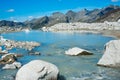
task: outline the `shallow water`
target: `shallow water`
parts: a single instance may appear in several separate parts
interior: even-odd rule
[[[103,67],[96,66],[96,65],[98,61],[101,57],[103,52],[104,44],[109,41],[114,39],[115,38],[107,37],[103,36],[99,34],[91,34],[73,33],[56,33],[50,32],[34,31],[29,32],[31,33],[19,32],[3,34],[1,35],[5,37],[4,38],[21,41],[33,41],[40,42],[41,44],[41,46],[34,49],[33,51],[37,51],[41,52],[41,55],[39,56],[32,55],[28,55],[28,51],[27,51],[23,49],[14,49],[9,51],[12,52],[24,54],[24,57],[17,59],[24,64],[32,60],[37,59],[44,60],[50,62],[54,64],[58,67],[60,71],[60,75],[62,76],[61,80],[65,79],[66,80],[119,80],[120,78],[120,69],[105,68]],[[64,54],[65,51],[73,47],[79,47],[90,51],[94,53],[94,55],[88,56],[69,56]],[[18,70],[0,70],[0,80],[13,80],[13,75],[14,77],[17,71]]]

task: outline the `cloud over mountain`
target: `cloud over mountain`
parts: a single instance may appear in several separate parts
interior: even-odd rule
[[[111,0],[112,2],[116,2],[120,1],[120,0]]]
[[[10,10],[7,10],[7,12],[14,12],[16,10],[12,9],[8,9]]]

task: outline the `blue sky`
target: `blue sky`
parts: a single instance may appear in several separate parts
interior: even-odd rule
[[[113,5],[119,5],[120,7],[120,0],[0,0],[0,20],[9,20],[20,21],[24,21],[28,19],[29,20],[33,18],[37,18],[45,15],[49,15],[53,12],[58,12],[56,11],[65,12],[70,9],[73,10],[77,11],[85,8],[90,9],[98,8],[102,8],[104,7],[112,4]]]

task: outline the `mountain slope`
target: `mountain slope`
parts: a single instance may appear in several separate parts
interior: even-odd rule
[[[114,10],[108,13],[101,17],[97,20],[95,21],[98,22],[102,22],[107,21],[111,22],[118,21],[120,18],[120,9],[115,9],[117,10]]]
[[[15,27],[21,27],[25,26],[24,23],[20,22],[16,22],[3,20],[1,21],[0,22],[0,27],[4,26]]]
[[[31,29],[36,29],[41,28],[45,26],[48,27],[58,23],[63,23],[78,22],[89,22],[87,23],[97,22],[112,21],[118,21],[116,20],[120,19],[120,6],[118,6],[110,5],[110,6],[100,9],[89,10],[85,9],[81,10],[82,11],[75,12],[71,10],[70,10],[65,14],[64,14],[60,12],[56,12],[54,13],[50,16],[44,16],[40,18],[31,20],[32,21],[26,21],[22,23],[18,22],[8,21],[2,20],[4,21],[0,21],[0,26],[25,26],[33,28]]]

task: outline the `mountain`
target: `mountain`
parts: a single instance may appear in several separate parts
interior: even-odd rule
[[[1,21],[0,22],[0,27],[4,26],[15,27],[21,27],[25,26],[24,23],[20,22],[16,22],[3,20]]]
[[[118,21],[120,18],[120,7],[117,8],[112,10],[102,16],[98,19],[95,21],[98,22],[111,21],[111,22]]]
[[[2,20],[4,21],[0,21],[0,26],[26,26],[30,27],[34,29],[42,28],[44,26],[48,27],[58,23],[63,23],[78,22],[89,22],[87,23],[97,22],[112,21],[118,21],[116,20],[120,19],[120,6],[117,6],[111,5],[104,8],[100,9],[89,10],[85,9],[84,9],[80,11],[77,12],[70,10],[65,14],[64,14],[60,12],[55,12],[50,16],[44,16],[40,18],[34,19],[33,19],[30,21],[26,21],[22,23],[18,22],[8,21]]]
[[[49,17],[48,16],[44,16],[44,17],[38,19],[34,19],[30,21],[24,23],[25,25],[34,29],[40,28],[47,25],[49,21]]]

